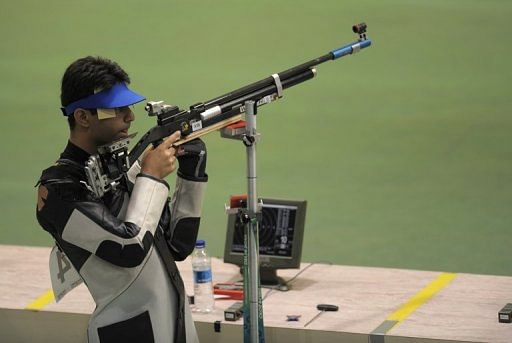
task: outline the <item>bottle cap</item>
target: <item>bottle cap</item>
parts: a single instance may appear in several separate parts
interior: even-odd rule
[[[196,243],[196,245],[194,245],[198,248],[202,248],[205,247],[205,240],[197,240]]]

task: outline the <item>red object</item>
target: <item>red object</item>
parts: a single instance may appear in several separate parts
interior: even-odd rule
[[[229,296],[230,299],[237,300],[243,300],[244,297],[243,290],[228,290],[218,289],[214,289],[214,294],[218,295],[222,295]]]
[[[239,300],[243,300],[244,296],[243,287],[232,284],[215,284],[214,287],[214,294],[218,295],[222,295],[229,296],[230,299]]]
[[[245,207],[247,203],[247,194],[242,194],[244,195],[232,195],[230,199],[230,208],[236,208]]]
[[[246,122],[243,120],[241,120],[239,121],[227,126],[227,128],[234,129],[242,128],[246,126]]]

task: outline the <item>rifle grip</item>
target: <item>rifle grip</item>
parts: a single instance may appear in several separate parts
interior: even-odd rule
[[[163,139],[158,139],[160,140],[155,141],[152,143],[153,147],[154,148],[155,148],[160,145],[163,141]]]

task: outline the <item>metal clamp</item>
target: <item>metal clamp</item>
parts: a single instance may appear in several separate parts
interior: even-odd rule
[[[242,137],[242,141],[245,146],[248,147],[252,146],[253,145],[255,141],[255,137],[253,136],[243,135]]]
[[[360,43],[356,43],[358,44],[355,44],[351,46],[352,48],[352,54],[354,54],[360,51],[361,49],[361,47]]]
[[[281,81],[279,76],[276,72],[276,74],[272,74],[272,76],[274,79],[275,84],[277,89],[277,94],[279,98],[282,98],[283,96],[283,89]]]

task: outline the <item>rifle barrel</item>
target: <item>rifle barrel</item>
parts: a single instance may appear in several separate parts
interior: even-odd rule
[[[334,60],[343,56],[354,53],[371,45],[371,40],[366,40],[354,42],[333,50],[326,54],[281,72],[277,74],[282,81],[301,73],[306,70],[330,60]],[[216,106],[221,105],[265,87],[270,85],[275,84],[274,78],[270,76],[266,78],[240,88],[207,101],[204,104],[206,109]]]

